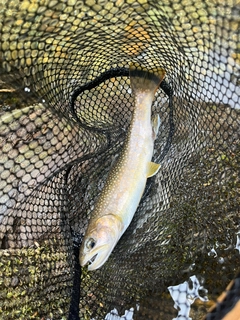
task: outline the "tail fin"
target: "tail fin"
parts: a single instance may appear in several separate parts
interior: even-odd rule
[[[136,64],[131,64],[130,67],[130,79],[131,87],[133,92],[142,91],[150,91],[154,93],[155,95],[155,93],[164,77],[165,77],[165,70],[161,68],[157,68],[150,70],[148,70]]]

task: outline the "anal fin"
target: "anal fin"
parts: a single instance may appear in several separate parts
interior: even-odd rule
[[[162,165],[153,162],[149,162],[148,165],[147,176],[148,178],[154,176],[159,170],[161,166]]]

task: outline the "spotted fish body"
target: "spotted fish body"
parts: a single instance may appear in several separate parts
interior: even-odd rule
[[[158,131],[160,123],[159,115],[151,120],[151,106],[157,89],[165,75],[164,70],[158,69],[156,73],[136,69],[135,67],[131,66],[130,71],[130,82],[135,106],[131,123],[123,149],[118,159],[108,175],[106,182],[94,208],[89,223],[80,251],[80,264],[83,266],[90,262],[87,270],[94,270],[99,268],[105,263],[118,241],[129,225],[140,202],[146,183],[147,178],[156,174],[159,169],[160,165],[151,162],[154,146],[154,141]]]

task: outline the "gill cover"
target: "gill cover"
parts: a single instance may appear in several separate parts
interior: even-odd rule
[[[80,265],[84,266],[89,262],[88,270],[94,270],[99,268],[105,263],[119,239],[122,234],[123,228],[123,223],[119,216],[113,214],[109,214],[101,217],[92,222],[89,226],[87,230],[85,238],[80,250]]]

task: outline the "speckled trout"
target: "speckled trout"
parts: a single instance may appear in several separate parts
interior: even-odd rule
[[[154,141],[158,132],[160,124],[160,117],[157,115],[151,119],[151,108],[155,93],[164,77],[165,73],[163,69],[155,69],[155,72],[143,70],[130,65],[130,82],[135,106],[131,123],[121,154],[111,169],[107,178],[106,182],[91,214],[87,230],[80,249],[80,263],[82,267],[88,263],[88,270],[94,270],[100,268],[107,260],[118,241],[129,225],[138,206],[145,188],[147,178],[153,176],[158,172],[161,165],[151,162],[154,148]]]

